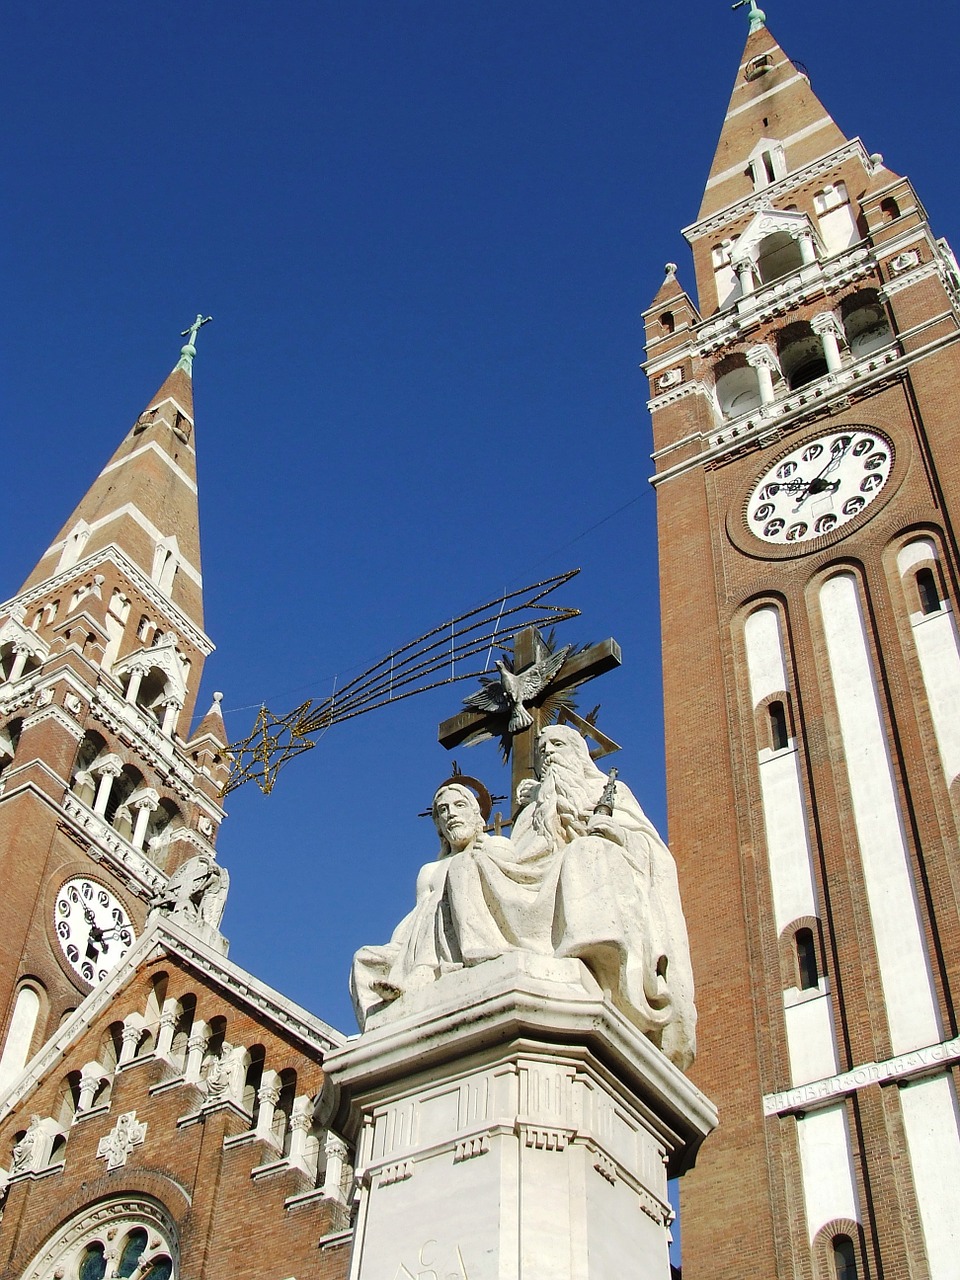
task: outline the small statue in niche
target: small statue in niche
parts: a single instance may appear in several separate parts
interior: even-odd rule
[[[246,1074],[247,1056],[244,1046],[235,1046],[224,1040],[219,1056],[211,1059],[207,1067],[205,1075],[199,1086],[206,1096],[206,1101],[210,1103],[229,1100],[241,1103]]]
[[[30,1124],[24,1135],[15,1145],[12,1153],[11,1176],[24,1172],[32,1166],[34,1155],[40,1136],[41,1117],[34,1113],[31,1117]]]

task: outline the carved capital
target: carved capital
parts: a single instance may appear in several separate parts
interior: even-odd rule
[[[771,348],[766,344],[758,344],[748,349],[744,354],[747,364],[756,369],[766,368],[774,372],[780,373],[779,363]]]
[[[835,314],[831,310],[815,314],[810,320],[811,328],[819,336],[829,333],[836,337],[839,341],[843,341],[845,337],[842,327]]]

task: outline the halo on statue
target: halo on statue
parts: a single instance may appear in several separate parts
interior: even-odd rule
[[[439,784],[434,793],[435,797],[446,787],[452,785],[460,785],[474,793],[477,799],[481,815],[485,824],[489,822],[493,804],[493,797],[487,788],[476,778],[460,773],[455,773]]]

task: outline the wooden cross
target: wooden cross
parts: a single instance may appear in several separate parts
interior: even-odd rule
[[[531,725],[513,735],[511,752],[512,762],[512,804],[521,781],[535,776],[534,753],[537,735],[545,725],[543,705],[551,696],[584,683],[620,665],[622,660],[620,646],[613,638],[608,639],[568,657],[554,677],[538,696],[525,705],[533,720]],[[492,713],[468,709],[440,723],[438,734],[439,743],[449,750],[486,729],[493,735],[499,733],[501,718]],[[514,638],[513,671],[519,674],[536,662],[538,644],[544,644],[535,627],[528,627]],[[617,749],[617,745],[603,735],[588,721],[567,710],[560,717],[600,744],[600,755]]]

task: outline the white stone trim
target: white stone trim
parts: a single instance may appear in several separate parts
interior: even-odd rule
[[[48,720],[54,721],[64,729],[79,743],[84,735],[84,730],[70,714],[57,704],[50,704],[24,717],[24,728],[32,727]]]
[[[128,502],[101,517],[88,526],[91,533],[127,515],[145,531],[155,544],[162,542],[169,536],[162,533],[134,504]],[[177,556],[177,565],[197,586],[202,587],[202,577],[199,570],[192,565],[178,551]],[[65,539],[50,545],[45,555],[51,554],[65,546]]]
[[[960,1059],[960,1036],[878,1062],[869,1061],[847,1071],[795,1088],[763,1095],[763,1113],[767,1117],[811,1110],[828,1105],[838,1098],[870,1086],[894,1080],[914,1078],[940,1071]]]
[[[786,151],[787,146],[792,146],[834,123],[828,116],[784,138],[773,140]],[[747,104],[728,113],[727,120],[741,111],[752,109],[758,102],[774,95],[803,77],[797,75]],[[732,166],[707,181],[705,190],[708,190],[744,172],[744,162]],[[764,191],[777,184],[770,184]],[[789,172],[782,181],[789,177]]]
[[[0,617],[9,614],[19,605],[26,607],[38,600],[67,586],[77,578],[85,575],[106,562],[112,563],[119,571],[156,611],[160,613],[206,657],[216,648],[210,639],[176,604],[160,593],[144,571],[130,559],[116,543],[111,543],[65,570],[57,572],[0,605]]]
[[[866,173],[872,172],[870,158],[860,138],[856,137],[765,188],[731,204],[702,220],[691,224],[682,230],[682,235],[690,244],[706,235],[714,233],[727,224],[750,212],[756,212],[816,178],[831,171],[850,158],[860,158]]]
[[[166,451],[155,441],[151,441],[114,462],[110,463],[101,470],[100,476],[104,476],[111,472],[120,468],[136,458],[151,452],[156,453],[160,458],[174,473],[195,496],[198,492],[197,485]]]
[[[179,926],[169,916],[152,920],[140,938],[102,982],[92,990],[12,1083],[8,1092],[0,1098],[0,1121],[16,1109],[35,1085],[52,1071],[100,1014],[132,980],[139,968],[166,955],[204,977],[243,1004],[257,1020],[277,1023],[286,1035],[296,1038],[304,1050],[322,1060],[325,1054],[344,1045],[348,1039],[343,1034],[230,961]]]

